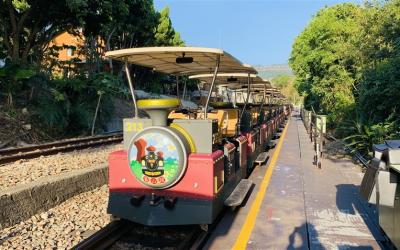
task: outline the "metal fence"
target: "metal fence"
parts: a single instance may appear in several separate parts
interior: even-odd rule
[[[321,168],[322,162],[321,164],[321,159],[323,155],[323,148],[325,144],[326,124],[326,115],[318,115],[313,111],[309,111],[301,107],[300,114],[306,129],[309,135],[315,151],[314,160],[314,164]]]

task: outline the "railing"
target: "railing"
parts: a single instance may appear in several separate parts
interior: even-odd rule
[[[308,134],[310,135],[310,139],[313,143],[314,149],[316,153],[314,156],[314,164],[320,168],[322,164],[321,161],[324,144],[325,146],[326,123],[326,115],[318,115],[313,111],[308,111],[301,107],[300,114]]]

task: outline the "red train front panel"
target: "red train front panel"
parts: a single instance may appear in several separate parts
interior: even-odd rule
[[[211,223],[222,206],[223,201],[218,199],[224,185],[224,168],[223,153],[220,149],[210,154],[190,154],[188,158],[188,165],[184,177],[172,187],[165,189],[155,189],[146,186],[139,182],[132,173],[128,165],[128,161],[127,152],[122,150],[110,154],[109,159],[109,181],[110,197],[109,201],[108,212],[113,215],[143,224],[150,225],[207,224]]]

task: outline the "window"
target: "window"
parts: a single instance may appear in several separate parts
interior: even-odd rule
[[[72,56],[74,55],[74,49],[70,48],[68,48],[67,51],[67,56],[71,57]]]

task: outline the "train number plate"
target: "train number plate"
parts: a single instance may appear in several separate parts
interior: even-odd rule
[[[129,132],[138,132],[142,130],[143,130],[143,123],[137,122],[125,122],[124,127],[124,131]]]

